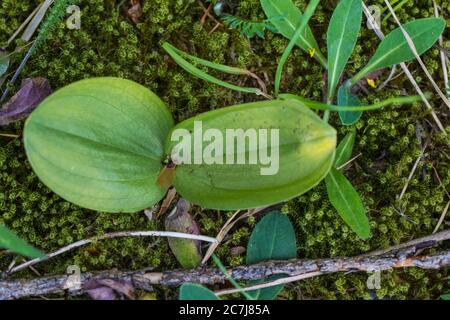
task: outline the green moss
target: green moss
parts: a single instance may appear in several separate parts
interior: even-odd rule
[[[61,23],[26,66],[22,76],[46,76],[55,89],[86,77],[113,76],[128,78],[145,85],[163,98],[179,121],[203,111],[260,99],[254,96],[232,92],[194,78],[175,65],[160,48],[162,41],[169,41],[178,47],[191,53],[216,62],[250,69],[268,79],[271,87],[277,63],[288,41],[277,34],[267,33],[265,40],[240,38],[239,31],[222,27],[210,35],[215,23],[208,19],[204,26],[199,23],[202,11],[195,0],[164,0],[144,1],[142,22],[135,25],[126,20],[124,1],[83,0],[80,5],[82,9],[82,29],[70,31]],[[356,126],[358,134],[355,155],[362,154],[345,172],[362,195],[369,212],[373,236],[368,242],[360,241],[340,219],[327,199],[323,185],[287,204],[283,209],[287,213],[297,229],[299,257],[312,258],[335,256],[350,256],[395,244],[432,232],[448,200],[444,190],[449,188],[450,180],[448,139],[431,128],[431,119],[422,103],[412,106],[367,113]],[[27,163],[21,140],[0,139],[0,220],[30,242],[45,251],[51,251],[77,240],[118,230],[162,230],[162,221],[149,221],[142,213],[113,215],[85,210],[64,201],[40,183]],[[119,239],[97,242],[35,267],[43,274],[63,273],[68,265],[77,264],[85,271],[113,268],[132,269],[151,267],[161,270],[177,268],[177,262],[170,252],[165,239]],[[382,289],[377,291],[378,298],[437,298],[445,289],[447,270],[429,272],[413,270],[382,272]],[[284,298],[371,299],[366,286],[367,274],[342,274],[321,277],[288,286],[283,292]],[[323,99],[324,69],[299,50],[295,50],[287,63],[282,85],[283,90],[319,100]],[[39,2],[26,0],[3,0],[0,6],[0,43],[4,43]],[[245,264],[245,256],[230,257],[230,247],[240,245],[245,247],[256,220],[252,218],[237,226],[217,252],[225,265]],[[349,74],[354,74],[368,61],[378,40],[373,31],[364,28],[348,69]],[[194,213],[203,233],[214,237],[232,213],[220,213],[195,207]],[[310,24],[319,42],[323,47],[327,22],[337,1],[325,1]],[[400,76],[379,94],[373,91],[363,101],[369,103],[400,94],[404,90],[414,92],[405,76]],[[424,127],[423,143],[428,142],[424,160],[420,164],[401,202],[397,200],[415,161],[420,154],[416,130]],[[397,12],[402,21],[433,15],[432,5],[428,1],[418,7],[407,4]],[[241,0],[236,14],[244,19],[263,20],[264,15],[257,0]],[[425,63],[442,88],[438,51],[433,49],[424,56]],[[416,64],[412,62],[411,70],[421,86],[428,90],[432,89]],[[219,75],[225,80],[249,86],[256,86],[252,79]],[[175,297],[175,289],[160,288],[158,298]],[[14,257],[4,254],[0,259],[0,269],[5,269]],[[350,130],[340,126],[337,117],[333,115],[332,120],[342,137]],[[450,1],[440,1],[446,17],[450,12]],[[6,129],[21,134],[22,122]],[[385,31],[392,30],[395,26],[390,19],[383,27]],[[16,276],[33,277],[32,273],[25,271]],[[303,9],[308,1],[295,1]],[[438,110],[441,102],[435,97],[434,106]],[[450,40],[443,45],[450,49]],[[16,54],[16,64],[21,57]]]

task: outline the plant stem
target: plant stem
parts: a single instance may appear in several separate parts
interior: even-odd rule
[[[293,36],[285,50],[281,58],[276,71],[275,86],[275,96],[277,97],[279,93],[280,89],[281,78],[284,65],[293,49],[298,39],[303,32],[307,25],[311,17],[314,13],[320,1],[321,0],[311,0],[304,14],[300,25]]]

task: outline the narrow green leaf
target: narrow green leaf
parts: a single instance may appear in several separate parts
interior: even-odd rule
[[[186,283],[181,286],[180,291],[179,299],[182,300],[220,300],[212,291],[201,285],[197,284]]]
[[[378,110],[390,105],[397,105],[412,104],[418,102],[422,100],[420,96],[403,97],[391,98],[372,105],[366,106],[340,106],[322,103],[291,94],[280,94],[279,98],[283,100],[295,100],[301,102],[309,108],[317,110],[327,110],[336,112],[347,111],[353,112],[354,111],[371,111]]]
[[[36,258],[40,258],[46,255],[34,247],[33,247],[28,244],[4,226],[0,224],[0,248],[9,250],[10,251],[27,257],[32,259]]]
[[[348,106],[361,106],[361,102],[360,102],[359,98],[351,93],[349,87],[345,84],[339,88],[338,93],[338,105],[343,107]],[[362,115],[362,111],[339,111],[339,116],[342,124],[347,126],[352,125],[359,121]]]
[[[346,163],[346,162],[350,160],[352,154],[356,136],[356,132],[357,131],[353,130],[349,133],[348,133],[338,146],[336,152],[335,163],[335,167],[338,168]]]
[[[90,209],[109,212],[135,212],[152,206],[163,197],[168,189],[158,187],[156,183],[164,161],[164,142],[173,124],[172,116],[163,102],[147,88],[129,80],[114,78],[93,78],[74,83],[55,92],[40,104],[27,120],[24,131],[24,142],[27,155],[32,167],[38,176],[49,188],[62,197],[76,204]]]
[[[327,35],[328,59],[328,100],[331,101],[333,100],[336,88],[345,67],[355,47],[361,26],[362,16],[362,0],[341,0],[334,12],[329,25]]]
[[[342,218],[361,239],[368,239],[370,236],[370,228],[369,221],[366,215],[366,212],[361,199],[359,195],[352,185],[348,180],[339,170],[333,168],[325,179],[328,195],[330,201]]]
[[[176,48],[168,43],[164,43],[162,47],[175,61],[179,65],[185,70],[191,74],[205,81],[207,81],[217,85],[225,87],[229,89],[241,92],[250,93],[261,95],[262,93],[260,89],[256,88],[243,87],[232,84],[224,81],[212,76],[205,72],[199,69],[192,64],[187,61],[184,57],[197,63],[213,69],[218,70],[225,73],[237,75],[245,75],[249,74],[245,70],[237,68],[216,64],[209,61],[198,58],[190,55]]]
[[[266,15],[282,35],[291,40],[302,21],[303,16],[301,12],[294,4],[292,0],[261,0],[261,5]],[[326,68],[327,67],[327,63],[326,59],[321,52],[316,40],[310,28],[306,27],[296,43],[300,48],[307,52],[311,49],[315,50],[315,54],[314,56],[321,65]]]
[[[297,249],[295,232],[293,227],[287,216],[278,212],[272,212],[265,216],[256,226],[249,240],[247,250],[247,264],[253,264],[268,260],[285,260],[292,259],[297,257]],[[258,300],[271,300],[275,298],[284,287],[280,285],[248,292]],[[266,279],[258,282],[268,281]],[[251,284],[256,284],[256,281]]]
[[[352,83],[354,84],[368,74],[377,70],[395,65],[404,62],[410,61],[416,59],[401,29],[397,28],[385,37],[379,46],[375,54],[366,66],[352,79]],[[423,18],[404,24],[403,26],[415,44],[418,54],[422,54],[432,47],[444,30],[446,24],[445,20],[438,18]]]
[[[287,47],[284,52],[280,60],[276,71],[275,84],[275,96],[278,96],[281,82],[282,73],[284,65],[298,40],[303,33],[310,19],[314,13],[316,8],[320,1],[321,0],[311,0],[299,25]]]

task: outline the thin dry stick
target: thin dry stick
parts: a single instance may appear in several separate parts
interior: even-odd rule
[[[37,258],[24,263],[13,268],[9,271],[9,275],[10,274],[17,272],[31,266],[41,262],[49,260],[51,258],[55,257],[64,253],[91,243],[95,241],[118,238],[127,237],[168,237],[190,239],[208,242],[213,243],[217,243],[217,239],[205,236],[181,233],[176,232],[156,231],[125,231],[123,232],[119,232],[111,233],[100,236],[78,241],[62,248],[41,258]]]
[[[416,161],[409,175],[406,183],[399,197],[398,196],[398,200],[402,200],[406,192],[410,182],[412,179],[414,175],[421,160],[423,159],[424,153],[427,147],[427,144],[426,144],[423,149],[420,155]]]
[[[208,249],[202,261],[202,265],[206,263],[210,258],[220,244],[228,233],[234,227],[236,223],[244,219],[259,213],[260,212],[268,208],[269,207],[261,207],[263,208],[253,209],[249,210],[241,216],[235,220],[236,216],[240,213],[240,210],[235,212],[229,220],[227,221],[218,234],[216,238],[217,242],[212,244]]]
[[[429,247],[439,243],[450,239],[450,230],[446,230],[439,233],[434,234],[421,238],[413,240],[394,246],[388,248],[375,251],[359,256],[361,257],[378,256],[382,256],[391,253],[400,251],[406,248],[419,246],[426,243]]]
[[[22,40],[28,42],[31,38],[43,20],[46,13],[51,5],[53,4],[54,0],[45,0],[39,7],[38,11],[36,13],[33,17],[30,23],[29,23],[22,36]]]
[[[443,134],[447,137],[447,133],[441,122],[434,111],[433,107],[431,105],[415,80],[413,76],[405,63],[401,63],[400,65],[406,75],[416,91],[419,95],[425,104],[428,110],[430,110],[432,116],[438,127]],[[365,4],[363,2],[363,9],[366,16],[374,31],[381,40],[384,40],[384,35],[381,30],[380,26],[376,25],[376,21]]]
[[[0,133],[0,136],[10,138],[16,138],[20,137],[20,135],[14,134],[12,134]]]
[[[40,3],[35,9],[27,18],[21,25],[8,40],[7,43],[8,45],[15,40],[15,39],[24,29],[30,22],[34,17],[41,7],[42,5],[42,3]]]
[[[359,154],[351,159],[350,160],[339,167],[336,169],[340,170],[344,168],[355,161],[357,159],[362,156],[362,153],[359,153]]]
[[[231,228],[233,227],[235,223],[233,223],[235,217],[242,211],[238,210],[227,221],[221,229],[216,237],[217,242],[211,245],[208,249],[201,263],[204,264],[207,262],[215,251],[218,246],[222,241]]]
[[[294,282],[318,276],[325,274],[320,271],[315,271],[317,272],[312,272],[295,276],[278,279],[271,282],[268,282],[252,286],[246,287],[239,289],[230,289],[215,291],[216,296],[220,296],[225,295],[237,293],[244,291],[244,292],[262,289]]]
[[[444,44],[443,37],[442,34],[439,38],[440,54],[443,73],[443,75],[445,87],[447,97],[449,97],[450,95],[450,90],[448,73],[447,62],[448,64],[448,59],[443,48]],[[436,17],[439,18],[439,9],[435,1],[436,0],[433,0],[433,3]]]
[[[385,88],[388,84],[389,82],[393,80],[395,74],[397,69],[397,65],[394,65],[392,68],[390,73],[387,79],[378,87],[376,91],[379,92]]]
[[[437,225],[436,226],[435,230],[433,232],[434,235],[437,232],[444,221],[450,206],[450,201],[449,201],[444,209],[444,210],[439,220]]]
[[[399,26],[411,49],[416,59],[419,63],[421,67],[431,83],[435,90],[450,110],[450,101],[443,93],[432,77],[420,56],[419,55],[417,51],[416,47],[413,41],[399,20],[389,1],[385,0],[385,2],[392,14],[396,22]]]

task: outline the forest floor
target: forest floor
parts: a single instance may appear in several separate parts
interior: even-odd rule
[[[253,95],[233,92],[192,77],[174,63],[160,47],[165,40],[191,54],[219,63],[249,69],[264,78],[268,87],[272,88],[277,62],[288,42],[280,35],[267,31],[264,39],[256,38],[249,39],[210,18],[201,21],[204,11],[197,0],[161,0],[143,1],[142,13],[134,23],[127,13],[130,1],[98,0],[82,0],[79,5],[82,10],[81,30],[68,30],[63,23],[38,50],[21,73],[23,77],[46,77],[54,90],[84,78],[110,76],[131,79],[149,88],[164,100],[178,121],[205,111],[262,99]],[[323,184],[282,207],[296,228],[299,258],[350,257],[431,234],[435,228],[449,199],[447,191],[450,186],[450,156],[449,139],[439,132],[423,103],[412,105],[366,113],[356,125],[357,137],[354,154],[359,156],[346,170],[346,174],[360,193],[367,208],[373,235],[368,241],[359,240],[338,216],[328,200]],[[112,214],[89,211],[67,202],[53,193],[39,181],[27,162],[21,138],[0,137],[0,221],[36,247],[48,253],[78,240],[111,232],[127,230],[164,230],[163,218],[150,220],[142,211],[132,214]],[[121,238],[98,242],[65,254],[35,267],[41,275],[64,274],[68,266],[79,265],[82,272],[113,269],[134,270],[147,267],[160,271],[180,268],[163,237],[141,239]],[[449,270],[429,271],[407,269],[382,272],[381,289],[375,291],[379,299],[435,299],[449,291],[448,280]],[[373,299],[366,285],[367,273],[329,275],[288,284],[279,299]],[[322,100],[325,70],[301,50],[295,50],[288,61],[282,84],[283,90],[317,100]],[[0,6],[0,44],[5,43],[38,4],[37,0],[2,0]],[[237,266],[245,263],[245,254],[230,255],[233,248],[246,245],[257,219],[252,217],[237,225],[216,252],[226,266]],[[366,104],[402,94],[416,95],[405,74],[400,74],[381,91],[370,88],[360,94]],[[348,71],[352,75],[370,58],[380,41],[374,32],[366,27],[365,22]],[[203,234],[214,237],[234,212],[220,212],[194,207],[193,214]],[[325,48],[326,30],[333,9],[338,1],[325,0],[309,23],[320,45]],[[433,1],[410,1],[397,10],[397,15],[403,21],[434,16]],[[262,21],[265,17],[258,0],[240,0],[237,4],[235,15],[244,19]],[[439,48],[432,48],[422,58],[440,88],[444,88]],[[430,102],[450,135],[450,116],[447,108],[436,95]],[[408,64],[415,79],[424,91],[434,91],[417,63]],[[176,289],[161,286],[155,288],[157,299],[176,299]],[[21,122],[0,129],[0,133],[22,134],[23,126]],[[340,125],[338,117],[334,115],[331,119],[341,138],[352,128]],[[0,252],[0,270],[5,270],[15,257]],[[226,76],[227,81],[254,86],[253,79]],[[450,15],[450,1],[437,1],[443,10],[441,15],[447,19]],[[381,27],[386,34],[397,26],[392,18],[387,18]],[[420,161],[403,197],[398,199],[419,156]],[[33,270],[25,270],[13,276],[30,278],[37,277]],[[443,47],[450,51],[450,35],[446,27]],[[389,76],[390,70],[385,70],[377,80],[380,84]],[[297,6],[304,10],[308,1],[296,0]],[[384,1],[378,0],[370,2],[384,9]],[[16,65],[21,59],[22,53],[13,58]],[[448,219],[441,225],[441,230],[449,227]]]

